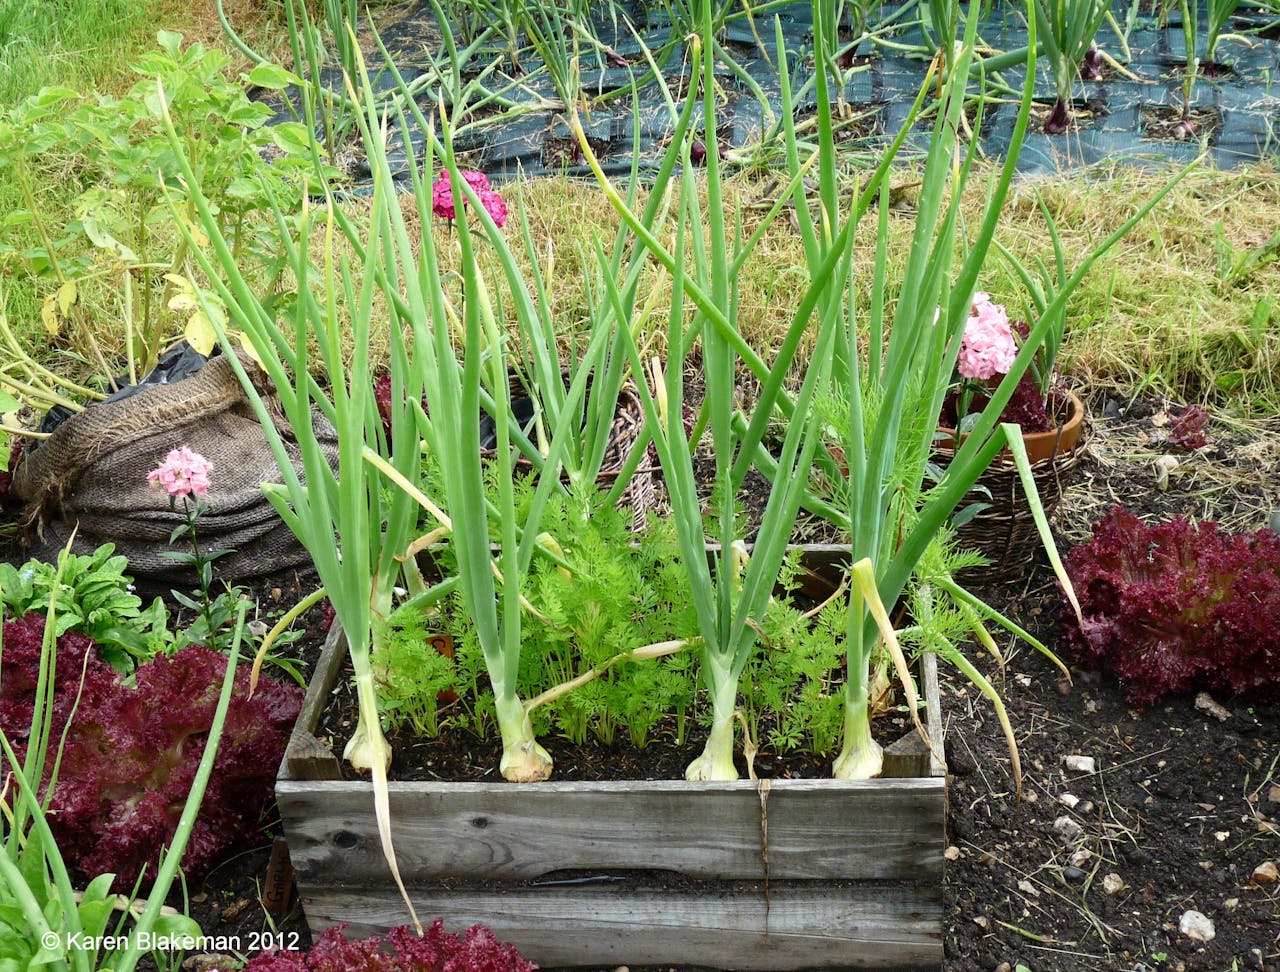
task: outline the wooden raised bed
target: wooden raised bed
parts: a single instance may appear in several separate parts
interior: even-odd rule
[[[886,778],[863,782],[785,779],[696,784],[687,782],[391,783],[392,832],[400,869],[423,921],[441,917],[452,931],[482,922],[544,968],[630,964],[761,970],[940,967],[946,775],[913,732],[886,750]],[[381,853],[369,784],[342,781],[337,754],[314,732],[344,665],[345,641],[335,627],[319,663],[285,758],[276,791],[302,902],[313,933],[344,922],[353,936],[373,934],[408,920]],[[927,655],[922,671],[931,737],[942,747],[935,661]],[[839,556],[836,548],[815,551],[815,560]]]

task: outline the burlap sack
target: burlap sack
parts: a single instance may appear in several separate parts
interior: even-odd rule
[[[252,407],[225,355],[213,358],[192,376],[174,383],[148,386],[121,400],[96,404],[62,422],[47,440],[29,450],[15,472],[10,497],[25,504],[20,517],[30,555],[53,561],[76,529],[73,551],[84,554],[109,541],[128,559],[130,572],[138,579],[177,579],[187,568],[162,555],[167,550],[191,551],[189,539],[168,543],[175,528],[186,522],[181,502],[172,510],[169,495],[151,488],[146,474],[161,464],[170,450],[185,445],[212,462],[210,490],[197,526],[202,551],[231,550],[215,562],[215,575],[228,583],[309,563],[309,556],[263,495],[261,483],[281,480],[276,461]],[[302,467],[294,435],[268,379],[253,363],[245,362],[300,475]],[[314,415],[315,431],[333,468],[337,467],[337,437],[327,421]]]

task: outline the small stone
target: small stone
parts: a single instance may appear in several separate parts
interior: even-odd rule
[[[1213,922],[1206,916],[1197,910],[1188,910],[1182,915],[1178,926],[1181,933],[1196,941],[1207,943],[1214,939],[1216,932]]]
[[[1266,861],[1255,867],[1251,875],[1249,883],[1258,887],[1276,884],[1280,879],[1280,873],[1275,862],[1271,861]]]
[[[1079,867],[1070,866],[1064,869],[1063,874],[1064,879],[1070,883],[1077,884],[1082,882],[1086,878],[1087,873]]]
[[[1194,703],[1196,709],[1205,712],[1221,721],[1227,721],[1232,714],[1212,698],[1208,692],[1199,692],[1196,697]]]
[[[1012,972],[1012,968],[1009,962],[1006,961],[999,964],[992,972]]]
[[[1093,811],[1094,805],[1092,801],[1084,800],[1079,803],[1076,809],[1082,814],[1087,814]]]
[[[1034,897],[1039,897],[1040,893],[1030,881],[1024,879],[1018,883],[1019,890],[1026,894],[1030,895]]]
[[[1224,842],[1228,840],[1230,836],[1230,831],[1218,831],[1214,833],[1215,839],[1219,842]]]
[[[1083,831],[1083,827],[1072,818],[1064,815],[1056,819],[1053,824],[1053,831],[1068,842],[1074,841]]]
[[[961,852],[960,848],[954,845],[951,845],[946,848],[944,852],[944,858],[949,861],[955,861],[959,860],[961,856]]]
[[[1058,798],[1060,803],[1070,809],[1075,808],[1080,801],[1078,797],[1070,793],[1064,792]]]
[[[1109,873],[1103,877],[1103,890],[1106,895],[1114,895],[1125,889],[1125,883],[1121,877],[1115,873]]]
[[[1268,792],[1267,798],[1270,803],[1280,805],[1280,784],[1271,786]]]
[[[1069,857],[1070,864],[1076,867],[1083,867],[1093,856],[1092,852],[1084,847],[1073,852]]]
[[[1232,898],[1224,899],[1223,908],[1228,911],[1234,911],[1239,905],[1239,898]]]
[[[1015,683],[1024,688],[1028,688],[1032,685],[1032,680],[1030,676],[1025,674],[1015,675]]]
[[[1063,761],[1067,769],[1076,772],[1091,774],[1096,772],[1096,763],[1093,757],[1072,754],[1064,757]]]
[[[990,925],[990,920],[984,916],[977,916],[972,919],[976,925],[985,930],[989,929]]]

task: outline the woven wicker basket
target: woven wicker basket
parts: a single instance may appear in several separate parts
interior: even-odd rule
[[[637,441],[644,423],[643,407],[632,381],[628,381],[620,388],[614,419],[597,480],[601,488],[609,488],[621,472],[626,460]],[[618,508],[629,507],[633,510],[633,529],[639,530],[644,524],[646,515],[655,506],[653,468],[646,458],[642,460],[617,502]],[[509,380],[512,399],[528,399],[530,394],[522,378],[514,373]],[[521,454],[516,461],[517,472],[527,473],[533,469],[532,463]],[[487,460],[495,454],[493,448],[483,448],[482,454]]]
[[[989,491],[990,497],[973,498],[989,505],[956,531],[959,546],[978,550],[990,561],[990,565],[962,573],[962,580],[986,579],[1000,581],[1025,570],[1035,548],[1041,541],[1015,464],[1007,452],[1002,452],[978,480],[977,486]],[[1070,414],[1067,423],[1051,432],[1038,434],[1039,443],[1028,442],[1028,451],[1033,461],[1038,453],[1046,457],[1032,463],[1032,473],[1046,516],[1052,516],[1084,451],[1088,436],[1084,407],[1076,395],[1068,393]],[[940,451],[937,458],[944,466],[951,453]]]

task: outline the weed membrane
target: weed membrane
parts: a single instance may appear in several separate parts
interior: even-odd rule
[[[1218,48],[1216,70],[1202,70],[1191,94],[1193,133],[1180,140],[1171,137],[1182,114],[1186,50],[1181,22],[1133,15],[1117,1],[1116,25],[1128,24],[1127,37],[1106,24],[1096,39],[1105,63],[1103,79],[1076,84],[1075,125],[1067,134],[1046,135],[1034,116],[1018,164],[1025,174],[1048,174],[1116,162],[1150,166],[1187,164],[1203,153],[1221,169],[1280,156],[1280,88],[1280,35],[1267,14],[1244,9],[1228,23]],[[381,11],[378,34],[426,113],[457,84],[477,80],[500,100],[474,96],[452,109],[459,160],[497,180],[548,175],[590,176],[585,160],[571,137],[563,101],[537,52],[522,33],[511,42],[487,41],[454,66],[448,57],[443,32],[428,0]],[[588,42],[578,35],[579,110],[593,150],[610,177],[651,176],[671,138],[673,115],[690,96],[698,98],[693,125],[705,143],[700,86],[681,32],[665,10],[623,1],[595,14]],[[807,3],[794,3],[768,15],[731,20],[719,37],[716,144],[727,161],[742,164],[777,161],[781,150],[779,65],[786,56],[800,129],[814,114],[811,10]],[[920,25],[907,24],[884,36],[893,46],[853,40],[853,30],[842,29],[839,53],[846,80],[837,94],[837,127],[845,147],[874,154],[903,126],[928,68],[924,39]],[[1008,150],[1025,66],[988,75],[990,98],[968,115],[982,154],[997,160]],[[1027,31],[1020,11],[1007,5],[988,12],[979,28],[982,45],[992,51],[1013,51],[1026,46]],[[396,178],[407,182],[409,157],[421,158],[426,135],[413,127],[407,150],[398,132],[389,136],[388,155]],[[1037,64],[1037,116],[1042,118],[1052,104],[1053,82],[1046,63]],[[479,27],[461,21],[449,24],[461,51]],[[919,120],[908,144],[923,150],[931,121]],[[389,71],[372,78],[376,91],[395,88]],[[379,61],[371,36],[364,43],[370,64]],[[368,180],[368,165],[355,164],[356,183]]]

